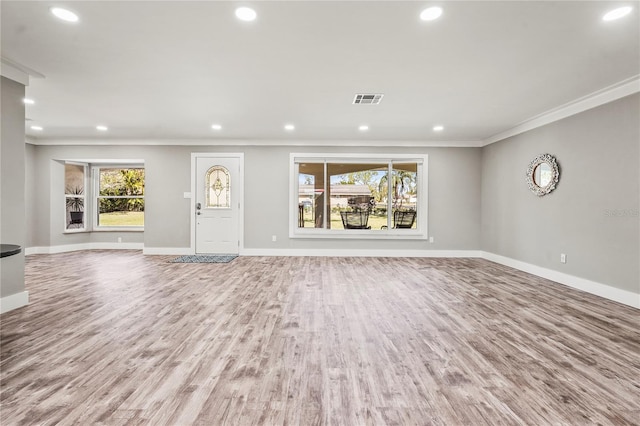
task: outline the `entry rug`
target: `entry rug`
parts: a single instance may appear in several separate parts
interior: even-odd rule
[[[171,263],[228,263],[238,257],[237,255],[186,255],[175,258],[169,262]]]

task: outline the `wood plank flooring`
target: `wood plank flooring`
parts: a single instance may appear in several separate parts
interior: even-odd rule
[[[168,256],[143,256],[139,251],[89,251],[27,257],[26,278],[31,304],[1,316],[0,424],[9,425],[367,425],[630,425],[640,423],[640,311],[584,293],[481,259],[405,259],[387,258],[241,257],[228,264],[172,264]]]

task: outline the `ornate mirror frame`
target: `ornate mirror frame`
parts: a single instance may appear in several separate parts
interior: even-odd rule
[[[526,178],[529,189],[538,196],[543,196],[548,194],[554,190],[559,180],[559,169],[555,158],[549,154],[540,154],[530,162],[526,172]],[[545,186],[540,186],[535,181],[534,174],[537,167],[544,163],[548,164],[551,170],[550,182]]]

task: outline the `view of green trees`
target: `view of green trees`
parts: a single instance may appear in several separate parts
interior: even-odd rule
[[[99,178],[99,222],[100,226],[144,226],[144,197],[145,173],[144,169],[135,169],[101,168]]]
[[[385,203],[388,199],[388,172],[384,172],[373,170],[365,170],[341,175],[337,183],[342,184],[348,184],[365,185],[369,187],[371,194],[377,203]],[[393,192],[392,197],[394,208],[401,208],[405,199],[405,195],[416,196],[416,172],[394,169],[392,175],[392,183],[391,187]]]

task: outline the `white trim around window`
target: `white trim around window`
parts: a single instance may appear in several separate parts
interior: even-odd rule
[[[87,221],[89,214],[88,209],[89,205],[88,184],[88,170],[89,164],[75,161],[64,161],[64,196],[65,200],[64,207],[64,224],[63,233],[67,234],[88,232],[89,227]],[[80,182],[67,174],[67,166],[82,168],[82,178]]]
[[[125,163],[109,164],[103,163],[101,164],[92,164],[91,171],[92,187],[91,202],[93,214],[92,225],[92,231],[99,232],[111,232],[115,231],[120,232],[140,232],[144,231],[144,226],[100,226],[99,222],[100,208],[99,203],[101,198],[114,199],[140,199],[145,200],[144,189],[141,195],[116,196],[112,195],[106,196],[100,196],[100,169],[145,169],[145,163]]]
[[[428,156],[423,154],[350,154],[328,153],[290,153],[289,216],[289,237],[312,239],[318,238],[345,239],[382,239],[386,240],[413,239],[423,240],[428,238]],[[415,210],[415,226],[411,229],[393,229],[391,215],[387,214],[381,227],[379,222],[373,229],[345,229],[339,224],[340,229],[330,229],[335,219],[330,216],[335,208],[335,200],[319,197],[314,207],[315,211],[321,210],[328,218],[322,218],[312,227],[305,227],[305,219],[300,219],[300,210],[305,208],[300,202],[301,193],[300,182],[301,176],[300,167],[311,164],[316,168],[318,176],[322,176],[323,182],[313,179],[313,190],[322,194],[329,192],[333,184],[328,168],[344,165],[347,171],[352,164],[355,171],[358,165],[374,164],[381,174],[386,173],[386,188],[381,185],[380,190],[386,190],[386,196],[371,197],[372,202],[384,209],[386,204],[386,213],[396,209],[391,193],[392,189],[392,175],[394,164],[410,164],[414,165],[415,170],[413,198],[411,208]],[[322,215],[317,213],[316,220]],[[366,194],[360,196],[367,198]]]

